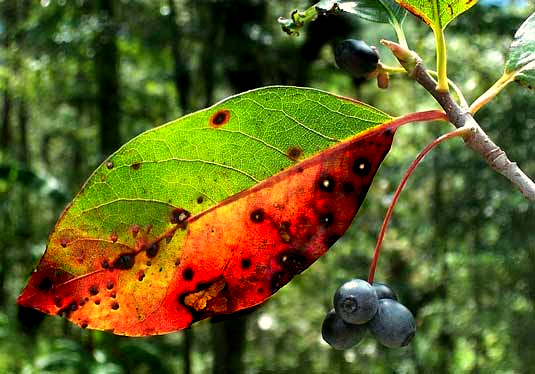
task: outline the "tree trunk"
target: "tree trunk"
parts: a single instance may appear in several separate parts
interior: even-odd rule
[[[114,9],[117,3],[115,0],[99,0],[97,5],[96,12],[101,19],[103,26],[96,38],[95,55],[95,67],[96,79],[98,86],[98,95],[97,99],[99,118],[100,142],[101,158],[105,158],[119,147],[121,143],[120,136],[120,117],[119,68],[119,54],[117,46],[116,35],[117,30]]]
[[[182,111],[183,115],[188,113],[190,110],[189,96],[191,83],[189,75],[189,68],[183,56],[180,52],[180,31],[177,22],[177,17],[176,8],[174,0],[168,0],[168,4],[170,11],[169,18],[170,39],[174,68],[174,82],[178,103]]]
[[[9,88],[9,80],[7,77],[5,80],[5,86],[3,94],[3,104],[2,121],[1,130],[0,145],[0,149],[5,150],[10,147],[11,139],[10,121],[11,103],[11,98]]]
[[[242,358],[245,345],[246,321],[247,316],[243,315],[238,317],[218,323],[214,323],[211,327],[214,356],[213,365],[213,374],[238,374],[243,372],[243,362]]]

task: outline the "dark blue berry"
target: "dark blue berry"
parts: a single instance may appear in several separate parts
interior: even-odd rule
[[[379,59],[377,52],[368,46],[363,40],[346,39],[335,48],[335,61],[339,68],[358,78],[366,76],[375,70],[376,70]]]
[[[354,279],[341,285],[335,293],[333,303],[337,314],[346,322],[354,324],[363,324],[369,321],[375,314],[377,310],[378,300],[377,295],[373,287],[366,281],[359,279]]]
[[[392,348],[406,346],[414,336],[416,330],[415,321],[413,315],[405,306],[394,300],[390,299],[380,299],[377,312],[373,319],[368,324],[369,330],[382,345]]]
[[[322,325],[322,336],[324,341],[334,348],[340,350],[351,348],[361,341],[365,334],[367,329],[364,325],[356,325],[347,323],[339,317],[333,309],[326,316]]]
[[[387,299],[398,300],[397,296],[393,290],[392,288],[385,284],[377,282],[374,282],[372,285],[376,292],[378,299]]]

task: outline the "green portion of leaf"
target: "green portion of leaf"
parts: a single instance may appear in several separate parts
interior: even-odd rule
[[[509,51],[509,55],[505,67],[505,73],[510,75],[514,74],[515,81],[530,88],[535,88],[535,13],[532,13],[517,31],[515,35]]]
[[[227,99],[213,106],[144,133],[130,141],[110,157],[95,171],[59,222],[55,230],[56,235],[93,237],[106,239],[113,234],[123,243],[134,245],[135,239],[131,234],[134,225],[151,228],[151,235],[158,236],[170,228],[170,213],[177,208],[185,209],[193,215],[210,208],[217,203],[339,142],[390,120],[390,116],[365,104],[313,89],[277,86],[250,91]]]
[[[379,23],[389,23],[394,24],[396,23],[401,24],[406,16],[407,13],[405,9],[400,6],[393,0],[360,0],[354,12],[360,17],[368,21]]]
[[[438,30],[442,30],[453,20],[458,16],[476,4],[478,0],[396,0],[396,2],[413,14],[420,18],[432,28]]]

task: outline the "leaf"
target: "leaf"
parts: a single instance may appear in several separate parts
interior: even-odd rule
[[[478,0],[396,0],[396,2],[413,14],[420,18],[433,29],[438,30],[444,30],[447,25],[458,16],[469,9],[476,4]]]
[[[520,27],[515,34],[514,39],[510,47],[509,54],[505,67],[505,73],[509,75],[514,75],[515,81],[527,87],[531,88],[535,87],[535,13],[532,13]]]
[[[400,6],[393,0],[360,0],[354,12],[360,17],[368,21],[379,23],[397,23],[401,24],[406,16],[407,13],[405,9]]]
[[[61,216],[49,238],[47,250],[18,300],[19,304],[55,315],[62,315],[81,326],[134,336],[160,334],[182,329],[203,318],[230,313],[258,305],[317,259],[345,232],[363,201],[377,169],[390,148],[395,128],[390,116],[368,105],[313,89],[286,87],[271,87],[251,91],[229,98],[213,106],[146,132],[131,140],[99,166]]]

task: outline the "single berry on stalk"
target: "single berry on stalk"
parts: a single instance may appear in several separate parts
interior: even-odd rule
[[[377,282],[374,282],[372,285],[376,292],[378,299],[387,299],[398,300],[396,293],[394,292],[392,288],[385,284]]]
[[[366,281],[359,279],[354,279],[345,283],[338,288],[335,293],[333,302],[336,313],[346,322],[354,324],[363,324],[369,321],[376,313],[378,304],[378,300],[376,292],[372,286]]]
[[[335,60],[338,67],[357,78],[366,77],[377,68],[379,57],[376,51],[369,46],[362,40],[348,39],[340,43],[335,49]]]
[[[367,329],[364,325],[356,325],[347,323],[339,317],[333,309],[326,316],[322,325],[322,337],[324,341],[337,350],[342,350],[350,348],[354,346],[361,341],[365,334]]]
[[[390,299],[380,299],[377,312],[368,325],[370,331],[381,344],[387,347],[393,348],[405,346],[411,341],[415,334],[416,328],[415,321],[413,315],[405,306],[394,300]]]

